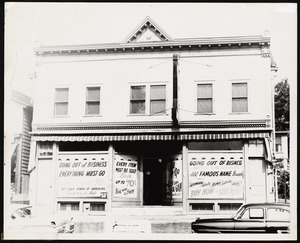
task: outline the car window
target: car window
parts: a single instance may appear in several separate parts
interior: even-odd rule
[[[268,208],[267,213],[269,221],[270,220],[278,220],[276,221],[288,220],[286,221],[290,220],[290,212],[284,209],[280,208]]]
[[[250,208],[246,210],[245,211],[241,217],[241,219],[264,219],[264,213],[263,208]]]
[[[31,212],[30,209],[26,208],[20,208],[22,209],[18,209],[13,212],[11,216],[12,219],[20,218],[29,217],[31,216]]]
[[[17,210],[15,211],[14,211],[11,217],[14,218],[12,219],[23,217],[21,218],[25,217],[25,215],[22,211],[18,210]]]
[[[26,216],[30,216],[31,214],[31,210],[28,208],[23,208],[19,210],[23,210],[22,211]]]

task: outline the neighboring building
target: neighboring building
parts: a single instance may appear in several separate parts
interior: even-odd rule
[[[276,161],[282,163],[283,167],[284,170],[288,171],[290,170],[289,157],[289,131],[276,131],[275,134],[275,155]]]
[[[29,161],[31,135],[32,111],[33,111],[31,98],[17,91],[13,90],[7,93],[6,101],[5,124],[5,160],[10,166],[11,202],[19,203],[28,203],[29,201],[28,197],[29,181],[28,165]]]
[[[72,211],[82,213],[113,211],[122,208],[144,207],[146,211],[149,206],[174,207],[183,212],[216,213],[232,211],[244,202],[262,202],[275,200],[274,176],[271,157],[272,151],[274,109],[271,76],[274,66],[270,51],[270,36],[249,36],[173,39],[160,28],[154,21],[147,17],[122,43],[60,46],[42,46],[35,49],[37,60],[38,85],[34,102],[32,149],[29,169],[31,201],[33,205],[47,207],[53,211]]]

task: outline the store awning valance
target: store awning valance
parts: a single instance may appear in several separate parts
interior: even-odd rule
[[[264,138],[269,137],[269,133],[264,133],[250,132],[248,133],[219,133],[199,134],[180,134],[178,140],[221,140],[226,139],[224,140],[231,139],[245,139],[260,138]]]
[[[138,141],[173,140],[177,140],[181,141],[188,140],[211,140],[244,139],[267,138],[269,137],[269,133],[265,132],[246,132],[244,133],[220,133],[198,134],[147,134],[113,135],[36,135],[32,136],[32,141],[45,141],[68,142],[82,142],[105,141]]]

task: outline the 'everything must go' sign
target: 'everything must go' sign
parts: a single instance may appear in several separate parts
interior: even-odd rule
[[[107,154],[87,154],[71,155],[65,154],[67,155],[59,155],[58,160],[57,189],[58,197],[88,197],[107,198],[107,181],[108,177],[107,162],[108,157]]]
[[[213,152],[207,153],[203,152],[199,153],[193,152],[188,154],[189,170],[189,198],[204,199],[215,199],[219,198],[242,199],[244,195],[244,166],[243,153],[221,153]]]

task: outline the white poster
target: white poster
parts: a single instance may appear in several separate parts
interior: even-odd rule
[[[114,197],[125,198],[137,198],[138,178],[138,163],[137,158],[136,156],[128,155],[115,155],[114,176]]]
[[[58,156],[57,183],[57,197],[88,197],[107,198],[107,194],[108,172],[107,168],[108,166],[108,154],[66,154]]]
[[[174,159],[173,163],[172,184],[172,198],[174,199],[178,199],[182,198],[182,157],[183,156],[179,155]]]
[[[221,153],[215,152],[192,152],[188,154],[189,168],[189,198],[204,199],[242,199],[244,196],[244,166],[243,153],[225,152]]]

